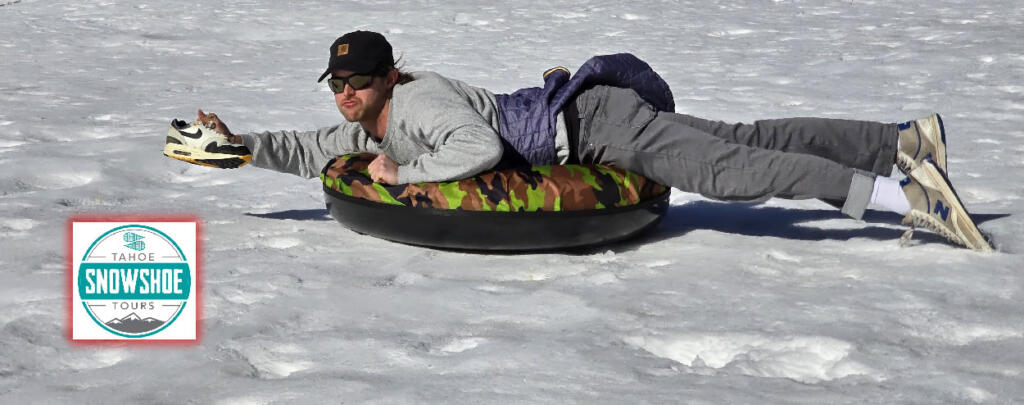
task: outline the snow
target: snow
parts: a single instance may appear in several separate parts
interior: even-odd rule
[[[526,1],[514,2],[403,0],[357,2],[228,0],[206,2],[132,1],[0,0],[0,354],[0,403],[214,403],[218,404],[491,402],[726,403],[1010,403],[1024,401],[1024,235],[1024,86],[1024,10],[1016,0],[907,2],[725,1]],[[574,69],[593,54],[629,51],[648,61],[673,87],[680,112],[729,121],[791,116],[816,116],[897,122],[942,112],[948,133],[950,178],[999,251],[985,255],[951,246],[921,230],[909,247],[898,244],[904,229],[893,214],[872,211],[860,223],[819,202],[773,200],[760,205],[719,203],[674,190],[669,216],[653,233],[626,243],[568,252],[492,255],[433,250],[396,244],[349,232],[326,216],[319,182],[252,168],[226,171],[194,166],[160,156],[166,127],[172,118],[192,119],[196,108],[217,112],[235,132],[315,128],[340,121],[327,86],[315,83],[334,37],[355,28],[385,32],[409,70],[433,70],[500,93],[541,84],[541,72],[559,64]],[[65,338],[65,220],[76,213],[194,214],[203,220],[203,341],[191,347],[73,346]]]

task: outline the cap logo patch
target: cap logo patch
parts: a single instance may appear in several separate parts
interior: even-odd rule
[[[337,56],[343,56],[348,54],[349,50],[349,44],[339,44],[337,48]]]

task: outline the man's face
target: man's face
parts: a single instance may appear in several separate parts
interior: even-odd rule
[[[334,95],[339,112],[350,122],[368,122],[376,120],[384,106],[390,89],[387,84],[387,77],[374,77],[371,85],[365,89],[355,90],[347,84],[343,91]],[[354,74],[349,71],[339,70],[332,72],[332,78],[347,78]]]

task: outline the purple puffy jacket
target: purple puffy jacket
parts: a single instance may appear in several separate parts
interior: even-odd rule
[[[554,142],[556,115],[583,90],[595,85],[605,85],[632,89],[642,98],[660,111],[674,112],[674,100],[669,86],[648,64],[631,54],[621,53],[610,55],[595,56],[582,65],[575,75],[570,78],[568,70],[560,67],[548,70],[544,75],[544,87],[523,88],[511,94],[497,94],[496,98],[499,116],[500,134],[503,141],[504,153],[498,168],[531,165],[557,164]]]

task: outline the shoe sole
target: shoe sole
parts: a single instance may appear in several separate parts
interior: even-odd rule
[[[928,134],[938,134],[938,137],[928,136],[927,141],[936,146],[934,156],[928,155],[921,157],[920,150],[921,140],[918,141],[918,151],[915,152],[915,156],[911,156],[902,152],[898,152],[897,166],[905,173],[909,173],[918,167],[920,162],[926,159],[930,158],[943,173],[947,172],[946,143],[946,138],[943,123],[940,114],[935,114],[925,119],[912,121],[919,136],[923,138]]]
[[[973,250],[986,252],[990,252],[994,249],[977,227],[946,175],[932,161],[923,161],[911,175],[922,187],[926,184],[939,191],[946,203],[951,205],[950,209],[954,212],[960,212],[964,215],[958,215],[953,219],[954,235],[943,235]],[[929,214],[922,214],[918,211],[910,211],[914,219],[929,222],[935,229],[945,229],[944,225],[938,224],[936,219]],[[928,204],[931,210],[932,205]]]
[[[179,144],[167,143],[164,149],[164,155],[179,160],[198,165],[217,168],[230,169],[241,167],[251,162],[252,155],[237,155],[207,152]]]

